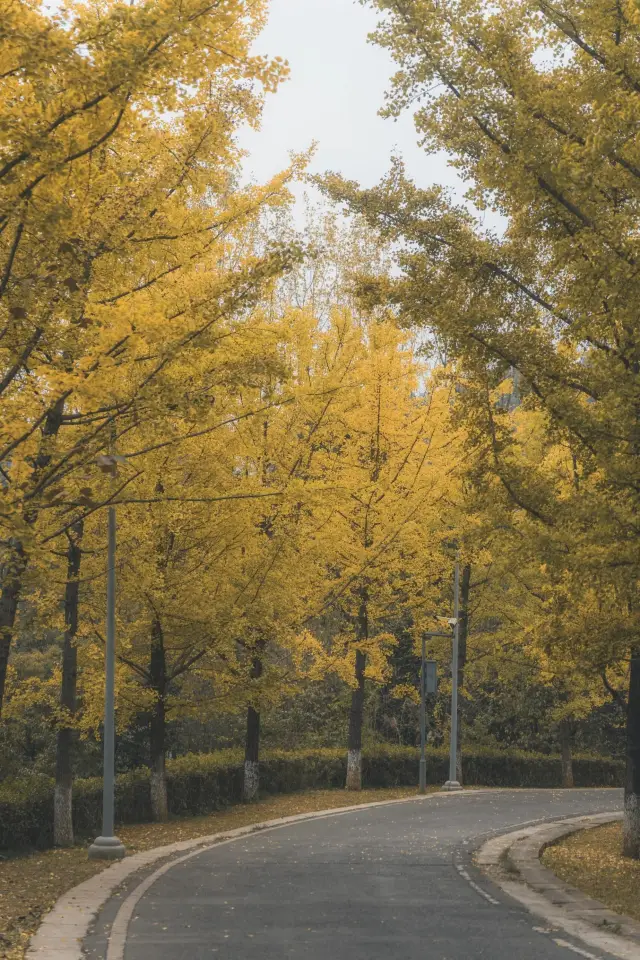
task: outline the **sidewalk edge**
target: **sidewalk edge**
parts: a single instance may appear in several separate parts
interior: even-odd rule
[[[622,814],[603,813],[594,815],[579,816],[514,831],[494,837],[483,844],[475,854],[475,863],[502,890],[555,928],[559,928],[588,945],[607,952],[621,960],[640,960],[640,923],[629,917],[615,913],[600,902],[589,897],[560,879],[540,862],[540,857],[547,846],[572,833],[621,820]]]

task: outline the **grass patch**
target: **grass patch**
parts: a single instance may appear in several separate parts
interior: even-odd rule
[[[77,884],[106,868],[109,864],[87,860],[86,845],[70,849],[45,851],[0,859],[0,959],[5,960],[22,960],[30,937],[38,927],[42,917],[62,894]],[[416,796],[415,788],[366,789],[355,795],[342,790],[321,790],[298,794],[268,797],[254,804],[231,807],[206,816],[177,819],[161,824],[126,825],[118,828],[117,833],[131,854],[178,841],[195,838],[267,820],[326,809]]]
[[[570,835],[561,842],[546,849],[542,857],[542,862],[564,881],[576,887],[589,896],[600,901],[614,911],[640,920],[640,862],[622,857],[622,824],[615,824],[586,830]]]

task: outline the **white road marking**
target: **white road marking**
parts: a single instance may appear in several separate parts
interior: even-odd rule
[[[474,881],[466,870],[457,862],[455,866],[459,874],[468,882],[471,887],[489,902],[494,905],[499,905],[499,901],[494,898],[484,890]]]
[[[565,940],[557,938],[553,938],[555,943],[560,946],[571,950],[580,956],[589,960],[602,960],[602,958],[595,955],[580,948]]]

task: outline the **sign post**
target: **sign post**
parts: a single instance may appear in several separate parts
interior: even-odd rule
[[[421,696],[420,727],[421,745],[419,768],[419,793],[426,794],[426,749],[427,735],[426,712],[426,695],[437,693],[437,661],[426,659],[426,638],[448,636],[448,634],[430,632],[423,634],[422,643],[421,684],[420,682]]]

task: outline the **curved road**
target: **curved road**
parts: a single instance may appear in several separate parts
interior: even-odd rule
[[[537,791],[531,790],[436,796],[426,800],[374,807],[258,833],[204,852],[172,868],[154,882],[138,903],[129,927],[124,960],[362,960],[575,960],[576,956],[610,960],[608,956],[571,940],[565,935],[542,929],[539,921],[472,869],[469,854],[487,834],[504,832],[530,822],[621,809],[622,792],[610,790]],[[104,923],[116,912],[112,902],[105,911],[97,933],[85,944],[90,957],[105,957]]]

